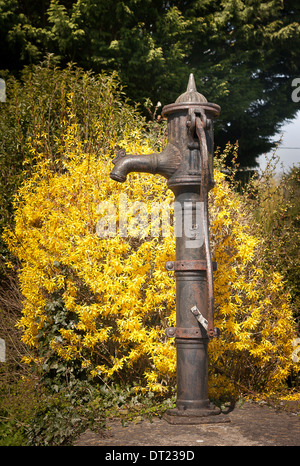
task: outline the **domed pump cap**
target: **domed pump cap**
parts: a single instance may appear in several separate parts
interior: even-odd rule
[[[192,72],[189,76],[189,78],[186,92],[182,94],[176,99],[175,103],[171,104],[165,105],[162,110],[162,116],[168,116],[175,113],[192,108],[196,108],[201,107],[206,111],[210,119],[219,116],[221,110],[219,105],[213,103],[209,103],[205,97],[197,91],[194,76]]]
[[[201,94],[197,91],[194,76],[192,72],[189,76],[189,79],[186,92],[182,94],[176,99],[175,103],[207,103],[207,99]]]

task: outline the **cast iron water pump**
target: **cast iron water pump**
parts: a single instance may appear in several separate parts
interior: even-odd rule
[[[128,172],[144,172],[161,175],[168,179],[167,186],[175,193],[176,249],[176,261],[166,263],[166,269],[175,272],[176,282],[176,328],[167,328],[167,336],[175,337],[177,356],[177,399],[176,408],[166,412],[165,419],[171,423],[179,423],[192,424],[204,422],[215,422],[220,411],[210,404],[208,397],[208,362],[207,351],[209,339],[213,337],[217,331],[214,327],[213,265],[211,259],[209,237],[208,212],[208,192],[213,186],[213,118],[220,114],[220,106],[208,102],[203,95],[197,92],[193,74],[190,74],[187,89],[173,104],[167,105],[162,109],[162,115],[168,118],[168,144],[161,153],[141,156],[128,155],[121,150],[113,161],[115,165],[110,175],[113,180],[125,182]]]

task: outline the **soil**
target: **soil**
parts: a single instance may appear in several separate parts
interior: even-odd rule
[[[177,425],[169,424],[164,418],[153,418],[152,422],[145,420],[137,423],[131,422],[124,428],[119,420],[108,421],[108,427],[104,433],[96,433],[89,430],[82,434],[73,445],[76,446],[133,446],[137,447],[141,446],[198,446],[300,446],[300,413],[299,406],[289,406],[284,409],[277,409],[266,404],[260,404],[248,402],[234,408],[229,414],[220,414],[220,422],[195,425]]]

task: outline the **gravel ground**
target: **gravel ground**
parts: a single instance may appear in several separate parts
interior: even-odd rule
[[[193,425],[171,425],[165,419],[154,418],[152,422],[145,420],[135,424],[131,422],[124,428],[118,420],[108,422],[108,428],[104,434],[87,431],[80,436],[73,446],[92,446],[119,447],[130,446],[134,447],[165,446],[169,447],[230,446],[300,446],[300,411],[291,412],[271,407],[266,404],[260,404],[248,402],[236,407],[228,414],[220,414],[220,423]],[[110,451],[106,447],[105,451]]]

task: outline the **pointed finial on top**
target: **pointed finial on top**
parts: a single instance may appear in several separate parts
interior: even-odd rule
[[[197,92],[195,81],[193,73],[190,73],[189,78],[188,84],[187,87],[187,91],[185,92]]]
[[[193,73],[190,73],[186,92],[181,95],[176,99],[176,103],[206,103],[207,99],[201,94],[197,92],[195,81]]]

